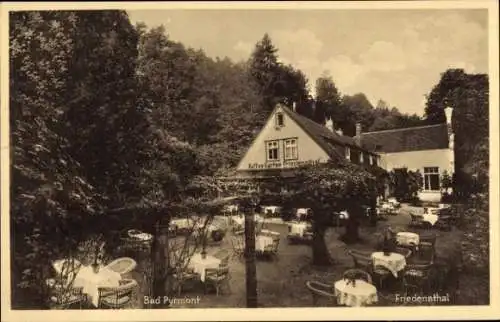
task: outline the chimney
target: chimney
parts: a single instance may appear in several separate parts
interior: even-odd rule
[[[330,118],[329,117],[326,121],[326,125],[325,123],[326,128],[333,132],[334,132],[334,128],[332,119]]]
[[[358,138],[361,135],[362,129],[361,123],[357,122],[356,125],[356,134],[355,134]]]

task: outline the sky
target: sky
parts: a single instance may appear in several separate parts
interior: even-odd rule
[[[323,75],[331,76],[340,92],[349,96],[362,91],[375,106],[380,98],[405,113],[423,115],[426,96],[439,80],[440,74],[449,68],[463,68],[468,73],[488,73],[488,32],[487,9],[387,9],[369,10],[365,9],[281,10],[239,10],[177,9],[172,10],[144,10],[128,11],[132,23],[143,22],[149,27],[164,25],[170,38],[192,48],[201,49],[210,57],[228,57],[236,61],[248,59],[256,43],[267,33],[278,50],[279,59],[284,63],[289,63],[303,71],[309,80],[310,91],[314,96],[314,84],[317,78]]]

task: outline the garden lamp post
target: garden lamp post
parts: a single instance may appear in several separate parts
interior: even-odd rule
[[[259,198],[255,192],[252,192],[249,198],[245,202],[245,248],[246,270],[246,286],[247,308],[257,308],[257,289],[256,266],[255,241],[255,209],[259,202]]]

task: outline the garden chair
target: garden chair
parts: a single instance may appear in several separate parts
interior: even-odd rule
[[[216,292],[216,296],[219,296],[220,290],[223,285],[226,285],[230,293],[230,283],[229,285],[230,278],[229,267],[227,262],[221,262],[218,268],[214,269],[205,269],[205,294],[207,291],[209,286],[215,287]]]
[[[320,305],[323,306],[337,306],[337,298],[335,294],[334,287],[333,285],[327,284],[321,282],[315,281],[307,281],[306,286],[310,292],[312,296],[312,300],[313,306],[319,306],[321,298],[322,299],[326,300],[327,305]]]
[[[66,284],[59,280],[55,279],[49,279],[45,281],[49,289],[49,304],[50,308],[55,309],[67,309],[72,308],[76,306],[80,309],[82,309],[83,305],[87,303],[88,300],[86,295],[83,292],[83,287],[75,287]]]
[[[98,290],[98,308],[124,309],[134,298],[138,288],[138,284],[136,280],[130,279],[123,279],[119,281],[120,285],[117,287],[99,287]]]
[[[403,255],[406,258],[404,259],[408,259],[412,254],[412,250],[408,249],[410,248],[401,247],[397,246],[399,247],[395,247],[393,251],[396,253]]]
[[[178,264],[175,268],[175,272],[173,275],[173,277],[175,281],[175,287],[179,296],[181,295],[183,287],[187,284],[199,281],[199,275],[195,273],[190,269],[188,268],[182,267]]]
[[[385,267],[381,265],[375,265],[373,268],[372,274],[375,278],[377,282],[376,283],[378,287],[376,287],[380,290],[384,290],[384,284],[385,280],[391,277],[392,273]]]
[[[265,255],[274,257],[277,259],[278,252],[280,239],[279,238],[273,238],[273,241],[271,245],[267,245],[264,249],[264,253]]]
[[[419,294],[423,294],[427,291],[430,291],[431,278],[431,274],[432,264],[408,264],[405,268],[403,272],[403,286],[404,294],[407,295],[409,289],[415,290]]]
[[[362,269],[368,272],[371,272],[372,266],[372,264],[371,253],[368,253],[356,250],[349,250],[348,253],[353,259],[354,265],[355,268]]]
[[[131,258],[126,257],[122,257],[114,260],[105,267],[106,268],[122,275],[126,274],[132,271],[136,268],[137,264],[135,260]]]
[[[213,256],[217,258],[222,260],[226,258],[229,258],[230,253],[229,252],[229,251],[225,249],[220,249],[222,250],[217,251]]]
[[[365,281],[370,284],[372,284],[372,279],[371,275],[367,272],[363,270],[354,268],[355,269],[349,269],[343,272],[343,278],[352,279],[360,279]]]
[[[431,263],[435,262],[436,257],[435,253],[435,249],[431,244],[421,243],[418,248],[418,251],[416,252],[414,257],[415,257],[417,261],[423,262],[427,262]]]
[[[243,257],[245,249],[244,242],[245,241],[241,238],[235,237],[233,236],[230,240],[232,245],[233,251],[234,256],[239,257]]]
[[[410,213],[411,219],[410,223],[409,225],[413,227],[423,227],[424,223],[423,218],[419,216],[414,214],[415,213]]]
[[[53,262],[53,267],[56,273],[58,283],[62,283],[65,285],[72,284],[79,270],[82,265],[81,262],[76,259],[64,259],[58,260]]]

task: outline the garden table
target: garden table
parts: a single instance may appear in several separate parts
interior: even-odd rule
[[[256,241],[255,250],[258,251],[262,252],[265,250],[266,246],[272,245],[273,243],[273,238],[269,236],[259,235],[257,237],[256,235],[255,243]]]
[[[280,212],[278,211],[282,208],[278,206],[266,206],[264,207],[263,208],[263,212],[266,213],[269,211],[274,214],[275,213]]]
[[[334,283],[335,295],[337,298],[337,304],[344,305],[354,307],[359,307],[378,302],[377,291],[375,286],[363,280],[356,279],[354,284],[346,279],[341,279]]]
[[[290,235],[293,235],[303,237],[305,230],[308,228],[309,224],[305,222],[297,222],[295,223],[291,223],[289,224],[290,230]]]
[[[232,216],[232,218],[233,222],[237,224],[239,226],[244,227],[245,217],[245,216],[241,215],[243,216]],[[256,214],[255,213],[254,218],[255,222],[258,223],[263,222],[263,218],[260,215]]]
[[[98,293],[98,287],[118,287],[121,279],[121,275],[120,274],[102,266],[100,267],[98,272],[96,274],[91,266],[82,266],[79,271],[75,279],[74,283],[74,287],[83,287],[83,293],[87,294],[90,302],[96,307],[98,306],[98,300],[99,302]]]
[[[391,253],[387,256],[382,252],[374,252],[371,256],[373,262],[373,266],[379,265],[384,267],[388,269],[392,273],[394,277],[398,278],[398,272],[402,270],[406,265],[406,261],[404,256],[398,253]]]
[[[430,223],[433,227],[437,221],[438,221],[439,217],[438,215],[431,213],[424,213],[422,216],[422,221]]]
[[[406,246],[415,246],[419,245],[420,240],[420,236],[418,234],[410,232],[398,232],[396,235],[396,240],[398,244]]]
[[[221,261],[221,260],[215,257],[210,255],[206,255],[204,259],[201,254],[202,253],[195,253],[191,258],[188,267],[192,269],[196,273],[200,275],[200,279],[203,283],[205,280],[205,270],[208,269],[216,269],[218,268]]]
[[[195,224],[194,220],[193,220],[189,218],[177,218],[171,220],[171,224],[175,225],[179,229],[188,229],[193,228],[194,224]]]
[[[138,239],[144,241],[148,241],[152,240],[153,236],[150,234],[134,230],[129,230],[128,233],[128,235],[132,238]]]

